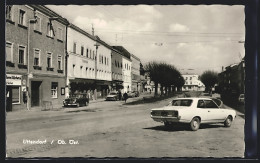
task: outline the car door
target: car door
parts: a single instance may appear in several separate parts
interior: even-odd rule
[[[201,117],[201,123],[209,123],[209,122],[211,119],[210,114],[211,114],[209,109],[207,107],[206,109],[205,101],[203,100],[198,100],[197,107],[198,111],[197,115]]]
[[[207,109],[208,113],[208,122],[213,123],[219,122],[223,122],[223,121],[225,118],[224,110],[219,108],[217,104],[214,102],[212,101],[214,100],[204,100],[205,104],[205,108]]]

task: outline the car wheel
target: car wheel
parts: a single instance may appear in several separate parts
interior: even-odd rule
[[[199,118],[195,117],[194,117],[190,123],[190,127],[192,131],[197,131],[198,130],[200,126],[200,122]]]
[[[224,123],[225,128],[226,127],[230,127],[232,123],[232,117],[230,116],[228,116]]]
[[[167,128],[170,128],[171,127],[171,123],[167,122],[164,122],[164,126]]]

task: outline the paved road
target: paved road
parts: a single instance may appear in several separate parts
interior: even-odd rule
[[[155,122],[151,119],[149,114],[151,108],[160,107],[168,103],[169,99],[154,103],[133,105],[126,105],[121,101],[113,102],[103,101],[98,103],[94,103],[87,107],[73,110],[73,108],[55,112],[45,112],[43,117],[35,118],[11,118],[11,112],[7,117],[7,153],[8,157],[24,157],[28,158],[35,157],[108,157],[118,157],[122,158],[131,157],[143,158],[158,157],[244,157],[244,122],[243,115],[237,117],[230,128],[223,127],[223,124],[207,125],[202,126],[198,131],[193,132],[182,126],[175,127],[171,129],[166,129],[162,123]],[[47,144],[37,145],[24,144],[22,140],[39,140],[43,141],[46,140]],[[60,144],[65,142],[67,144]]]

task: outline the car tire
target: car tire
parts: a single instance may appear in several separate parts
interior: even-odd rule
[[[200,121],[198,117],[194,117],[190,123],[190,127],[192,131],[197,131],[199,129],[200,125]]]
[[[167,122],[164,122],[164,126],[167,128],[170,128],[172,126],[171,123]]]
[[[230,127],[232,123],[232,117],[230,116],[228,116],[224,123],[225,128],[226,127]]]

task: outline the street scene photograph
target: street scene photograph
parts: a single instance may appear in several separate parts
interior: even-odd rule
[[[245,7],[241,5],[85,5],[41,5],[26,4],[22,5],[5,5],[5,20],[6,104],[6,158],[85,158],[89,159],[116,158],[245,158],[245,152],[245,54]]]

